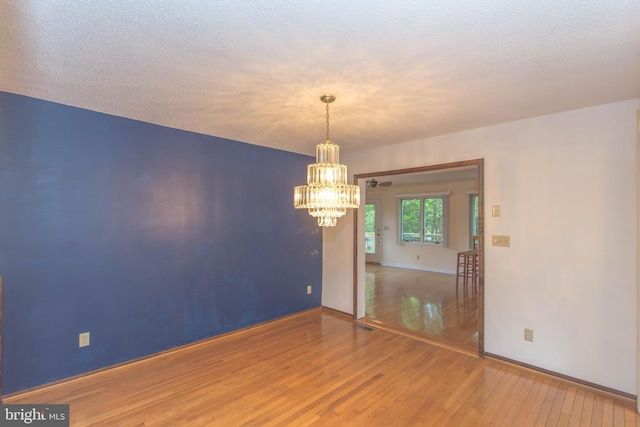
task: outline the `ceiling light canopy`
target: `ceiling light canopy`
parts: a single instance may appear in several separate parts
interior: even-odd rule
[[[327,227],[336,225],[337,219],[345,214],[347,208],[357,208],[360,203],[360,188],[356,185],[348,185],[347,180],[347,167],[339,163],[339,146],[331,142],[329,138],[329,104],[336,100],[334,95],[324,95],[319,99],[326,104],[326,141],[316,146],[316,162],[307,166],[307,185],[295,186],[294,191],[294,208],[299,209],[308,209],[310,215],[317,218],[319,226]]]

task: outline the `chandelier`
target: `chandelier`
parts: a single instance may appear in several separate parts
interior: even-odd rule
[[[346,208],[358,208],[360,201],[360,188],[356,185],[348,185],[347,180],[347,167],[339,163],[339,146],[331,142],[329,138],[329,104],[336,100],[334,95],[324,95],[319,99],[326,104],[326,141],[316,146],[316,162],[307,166],[307,185],[295,186],[294,191],[294,208],[299,209],[308,209],[309,214],[318,219],[318,225],[324,227],[335,226],[338,218],[346,214]]]

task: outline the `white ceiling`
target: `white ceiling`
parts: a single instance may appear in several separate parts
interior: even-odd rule
[[[5,0],[0,2],[0,90],[11,92],[167,126],[312,155],[316,144],[324,141],[325,109],[318,97],[327,92],[338,96],[331,108],[331,138],[345,152],[418,139],[545,114],[640,97],[640,0],[423,0],[417,1],[361,0],[357,1],[197,0]]]

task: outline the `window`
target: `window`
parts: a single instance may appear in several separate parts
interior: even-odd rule
[[[472,249],[476,249],[477,244],[477,240],[470,236],[478,236],[478,232],[479,204],[479,198],[477,192],[475,193],[469,194],[469,233],[470,237],[469,246]]]
[[[447,242],[448,192],[444,193],[400,196],[400,234],[399,238],[401,241],[408,242],[442,246],[446,248]]]
[[[376,205],[372,203],[366,203],[365,206],[365,254],[375,254],[376,250],[375,244],[376,234],[376,210],[375,212]]]

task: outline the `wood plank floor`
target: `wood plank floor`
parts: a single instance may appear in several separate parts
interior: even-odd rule
[[[640,426],[640,419],[631,402],[612,398],[581,387],[492,360],[473,357],[379,329],[369,331],[355,324],[349,317],[326,310],[316,309],[263,325],[207,341],[148,359],[6,399],[6,403],[69,403],[72,426],[307,426],[490,426]]]
[[[463,293],[461,283],[458,294],[455,289],[456,275],[384,266],[373,264],[366,264],[365,299],[365,311],[366,317],[391,327],[405,329],[411,332],[434,338],[477,354],[478,350],[478,296],[472,292]]]

